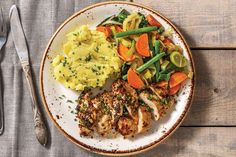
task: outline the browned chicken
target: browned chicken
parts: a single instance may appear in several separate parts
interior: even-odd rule
[[[119,81],[114,82],[112,86],[112,91],[115,96],[114,95],[114,99],[113,103],[122,105],[123,106],[126,108],[129,114],[129,116],[135,120],[135,122],[137,122],[137,118],[138,100],[138,96],[136,92],[127,82],[121,80],[117,80]]]
[[[159,112],[160,108],[159,102],[160,104],[160,99],[155,95],[154,94],[150,94],[150,92],[146,91],[144,91],[139,94],[140,99],[152,109],[152,113],[154,118],[156,121],[159,120],[160,116]]]
[[[149,87],[154,94],[160,99],[164,99],[162,98],[165,97],[168,93],[168,91],[167,90],[163,88],[157,87],[154,85],[153,85],[149,86]]]
[[[112,128],[112,115],[111,108],[113,104],[111,97],[112,97],[111,93],[109,92],[105,92],[101,94],[100,94],[91,100],[91,102],[93,105],[97,110],[97,123],[96,128],[98,133],[103,136],[108,135]]]
[[[135,134],[137,130],[137,126],[132,118],[123,116],[121,117],[120,117],[119,121],[118,121],[116,130],[122,135],[126,137],[129,137]]]
[[[118,132],[125,137],[129,137],[134,135],[148,131],[150,127],[152,117],[156,120],[165,115],[167,111],[174,103],[174,98],[167,95],[168,91],[165,89],[154,86],[155,85],[150,86],[142,91],[138,95],[135,89],[131,87],[128,83],[122,80],[116,80],[112,85],[112,90],[108,92],[104,92],[92,98],[90,92],[83,93],[78,102],[77,110],[78,112],[77,116],[79,121],[80,134],[86,136],[90,135],[95,129],[101,136],[106,136],[110,134],[114,128]]]
[[[87,93],[82,93],[81,99],[79,100],[77,108],[78,113],[77,116],[79,118],[79,122],[80,134],[83,135],[87,136],[88,135],[93,131],[93,128],[96,122],[97,118],[97,111],[95,107],[90,103],[90,97],[91,93],[89,92]]]
[[[136,133],[141,133],[149,130],[150,129],[151,119],[151,112],[147,110],[147,107],[145,106],[140,106],[138,110],[138,114],[139,118],[138,123],[138,132]]]
[[[166,90],[162,88],[152,87],[151,88],[151,92],[150,90],[146,90],[142,91],[139,95],[139,98],[152,109],[153,116],[156,121],[160,119],[159,118],[164,116],[169,108],[174,104],[174,98],[172,97],[166,96],[167,94]]]

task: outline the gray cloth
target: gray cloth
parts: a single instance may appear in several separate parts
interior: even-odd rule
[[[77,156],[85,157],[92,156],[100,156],[84,150],[78,147],[65,138],[53,124],[50,120],[44,109],[41,100],[39,105],[44,114],[46,120],[51,134],[49,147],[47,148],[42,147],[36,140],[34,132],[33,116],[31,108],[31,101],[25,78],[20,65],[19,59],[15,51],[12,38],[10,32],[6,45],[0,54],[1,60],[1,67],[3,76],[4,102],[5,124],[5,129],[4,133],[0,138],[0,157],[18,156],[23,157],[41,157],[48,156],[55,157],[66,156],[64,157]],[[59,0],[61,1],[53,0],[0,0],[0,5],[3,9],[5,18],[8,18],[9,10],[12,4],[16,4],[19,9],[22,22],[29,48],[29,52],[32,65],[32,70],[37,91],[38,98],[40,99],[39,94],[39,72],[40,62],[48,41],[56,29],[64,20],[77,11],[88,5],[101,1],[102,0]],[[152,156],[153,150],[145,154],[148,156]]]

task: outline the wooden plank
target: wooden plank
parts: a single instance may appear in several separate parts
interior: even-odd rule
[[[189,156],[198,157],[221,157],[219,156],[235,157],[236,153],[236,127],[231,128],[219,127],[181,127],[168,139],[164,143],[149,151],[135,156],[138,157],[143,157],[141,156],[150,157],[173,157],[171,156],[178,157],[191,157]]]
[[[236,50],[200,50],[193,50],[193,56],[195,61],[196,69],[196,84],[195,97],[190,111],[188,116],[183,125],[236,125],[235,118],[236,120],[236,101],[235,97],[236,93],[236,83],[234,78],[236,77],[236,66],[235,62],[236,54]]]
[[[197,0],[193,1],[189,0],[174,0],[170,1],[162,0],[134,0],[135,3],[140,3],[150,7],[154,9],[164,15],[176,24],[185,37],[191,48],[192,47],[199,47],[203,48],[208,47],[231,47],[236,48],[236,17],[236,0],[214,0],[216,1]]]

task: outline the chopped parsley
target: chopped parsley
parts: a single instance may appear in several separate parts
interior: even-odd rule
[[[96,70],[94,67],[90,70],[92,70],[92,72],[97,72],[97,68]]]
[[[66,57],[63,63],[64,68],[65,67],[67,63],[67,60]]]
[[[152,100],[153,98],[152,94],[151,96],[150,94],[148,97],[148,100]]]
[[[126,107],[124,107],[123,111],[123,115],[128,116],[129,115],[128,111]]]
[[[120,100],[122,100],[122,96],[119,94],[118,96],[117,94],[117,99]]]
[[[85,111],[88,107],[89,106],[84,105],[79,107],[79,111],[81,112]]]
[[[91,54],[89,54],[85,59],[86,62],[90,61],[92,58]]]
[[[100,47],[96,46],[95,51],[96,52],[98,53],[99,52],[99,48]]]
[[[164,98],[160,100],[160,104],[162,105],[166,105],[168,103],[167,99],[168,101],[168,98]]]
[[[153,108],[151,108],[148,106],[146,106],[146,111],[151,112],[153,112]]]
[[[103,102],[101,102],[101,108],[103,113],[105,114],[109,114],[109,107]]]

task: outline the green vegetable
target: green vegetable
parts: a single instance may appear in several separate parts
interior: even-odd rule
[[[148,68],[146,71],[145,70],[143,75],[145,79],[150,81],[152,78],[152,74],[150,70]]]
[[[130,14],[127,10],[123,9],[117,16],[117,22],[123,23],[123,22]]]
[[[112,20],[108,20],[106,21],[101,25],[118,25],[122,26],[122,23],[115,21],[111,19]]]
[[[135,59],[131,62],[131,68],[136,69],[143,64],[143,60],[141,56],[139,55],[135,55]]]
[[[123,75],[127,74],[127,72],[130,67],[131,66],[126,63],[124,63],[123,65],[122,63],[121,71],[121,75]]]
[[[139,28],[147,27],[148,26],[148,22],[145,17],[142,13],[138,13],[138,14],[141,18],[141,21],[139,25]]]
[[[135,40],[132,40],[131,44],[132,45],[128,47],[130,47],[128,51],[127,50],[127,55],[130,56],[132,56],[135,52],[136,51],[135,46]]]
[[[162,26],[158,29],[158,33],[161,34],[162,34],[165,30],[163,26]]]
[[[137,74],[138,73],[141,73],[142,72],[157,61],[162,58],[165,54],[164,52],[159,54],[158,54],[147,62],[136,69]],[[127,79],[127,75],[125,75],[122,77],[125,81]]]
[[[158,76],[158,80],[164,80],[169,81],[171,73],[166,73],[168,74],[161,74]]]
[[[147,33],[153,31],[155,31],[159,28],[155,26],[151,26],[153,27],[147,27],[136,29],[129,30],[124,32],[121,32],[116,34],[116,38],[125,37],[125,36],[134,35],[142,33]]]
[[[160,74],[167,74],[171,72],[177,68],[174,64],[170,63],[169,64],[166,68],[166,69],[160,72]]]
[[[119,40],[121,44],[122,43],[124,46],[128,47],[131,47],[131,41],[124,38],[120,38]]]
[[[148,40],[149,48],[153,54],[154,51],[153,45],[152,42],[151,35],[152,34],[148,33]]]
[[[160,59],[165,55],[164,51],[163,53],[158,54],[147,62],[136,69],[137,72],[140,73],[146,69],[151,65]]]
[[[114,26],[109,27],[111,28],[112,33],[113,37],[115,36],[116,32],[116,30]]]
[[[166,70],[166,69],[169,64],[169,62],[170,61],[166,60],[162,63],[161,68],[162,71]]]
[[[158,60],[155,64],[156,70],[155,80],[158,81],[159,79],[158,80],[159,76],[160,68],[160,63]],[[154,43],[155,49],[154,53],[155,51],[155,55],[158,55],[159,53],[160,45],[160,41],[158,40],[159,41],[155,40]]]
[[[100,23],[95,27],[97,27],[101,25],[108,20],[114,17],[114,15],[110,16],[105,19]]]
[[[101,23],[97,25],[97,27],[103,25],[101,26],[108,25],[121,25],[123,24],[113,19],[117,18],[115,16],[114,14],[113,16],[111,16],[102,21]]]
[[[176,66],[180,68],[185,67],[187,64],[187,59],[181,54],[177,51],[175,51],[171,53],[170,56],[170,61]]]

